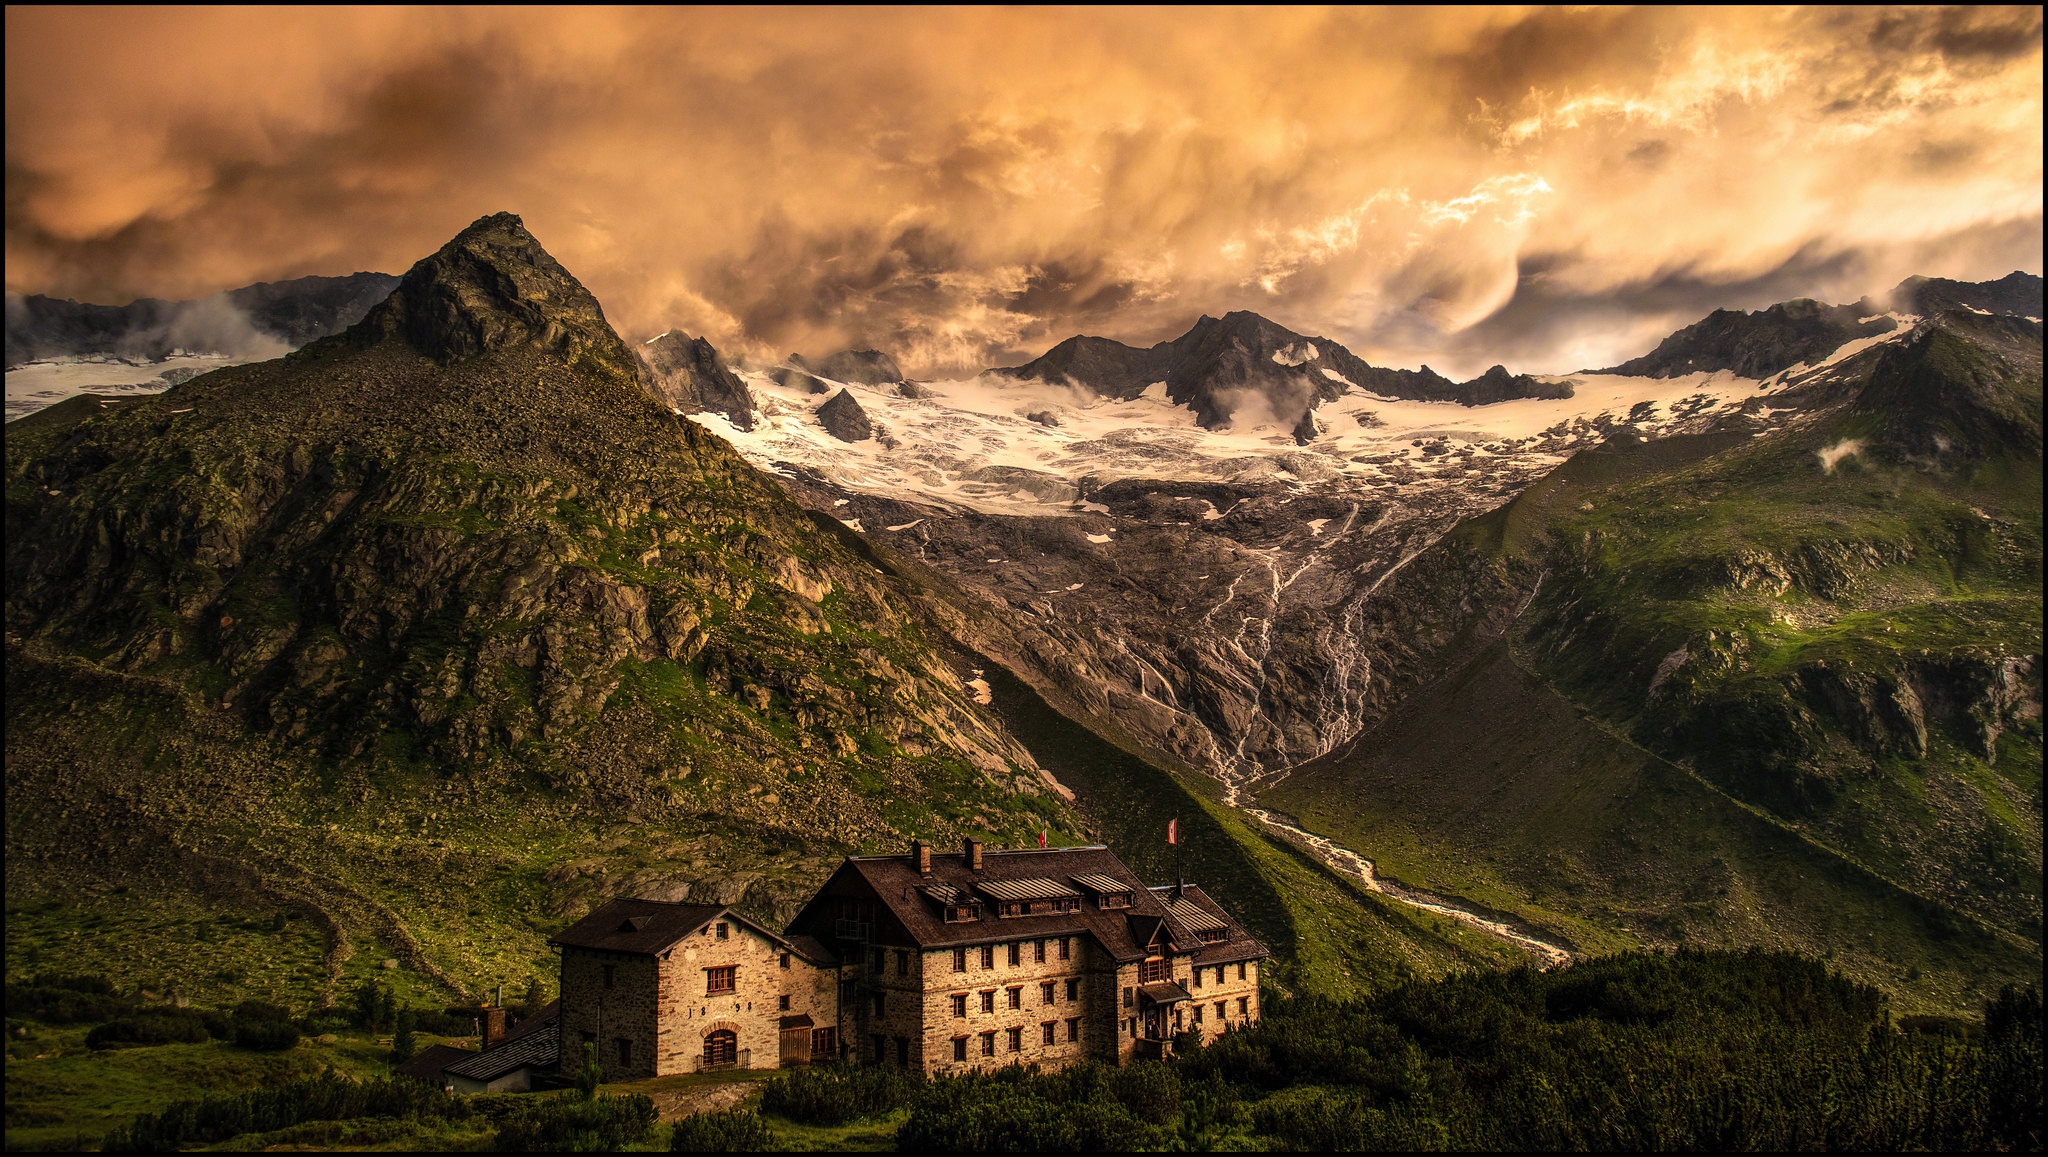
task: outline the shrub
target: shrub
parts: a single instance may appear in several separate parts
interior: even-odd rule
[[[694,1114],[678,1120],[671,1131],[669,1150],[675,1152],[744,1152],[766,1150],[771,1140],[769,1129],[758,1113],[743,1108],[724,1111]]]
[[[29,1018],[52,1024],[67,1024],[105,1021],[134,1012],[138,1002],[134,997],[119,995],[110,982],[99,976],[59,976],[46,974],[37,976],[26,984],[7,986],[5,992],[6,1016]]]
[[[291,1021],[289,1011],[277,1005],[255,1000],[245,1000],[236,1006],[231,1017],[233,1041],[237,1046],[260,1051],[281,1051],[296,1046],[301,1036],[300,1028]]]
[[[119,1018],[96,1027],[87,1034],[86,1043],[92,1049],[105,1049],[120,1044],[152,1045],[170,1043],[204,1043],[210,1036],[206,1023],[199,1014],[180,1010],[149,1010],[133,1016]]]
[[[321,1077],[248,1093],[177,1101],[158,1113],[139,1115],[132,1124],[111,1130],[101,1142],[102,1151],[161,1151],[214,1143],[249,1133],[266,1133],[313,1121],[336,1121],[367,1117],[423,1120],[467,1118],[470,1109],[462,1101],[420,1082],[401,1079],[378,1079],[358,1083],[330,1071]]]
[[[920,1075],[897,1069],[846,1064],[824,1064],[795,1069],[771,1079],[763,1093],[763,1110],[802,1123],[833,1126],[864,1117],[882,1115],[912,1102],[922,1081]]]
[[[505,1152],[579,1151],[615,1151],[643,1139],[658,1118],[652,1102],[646,1095],[583,1097],[562,1095],[539,1098],[525,1105],[500,1126],[492,1147]]]

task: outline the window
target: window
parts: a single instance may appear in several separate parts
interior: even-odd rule
[[[983,969],[993,969],[995,965],[995,945],[982,945],[980,949],[980,964]]]
[[[980,993],[981,1013],[993,1013],[995,1009],[995,990],[985,990]]]
[[[981,1032],[981,1056],[994,1056],[996,1051],[995,1046],[995,1032],[992,1030]]]
[[[604,988],[609,989],[614,987],[616,975],[616,966],[607,964],[602,966],[602,982]]]
[[[1133,1017],[1127,1019],[1126,1023],[1129,1035],[1133,1038],[1137,1038],[1137,1027],[1138,1023],[1137,1018]]]
[[[1068,1042],[1078,1042],[1080,1034],[1080,1018],[1068,1018],[1066,1022]]]
[[[1079,980],[1071,978],[1066,981],[1066,988],[1065,999],[1069,1002],[1075,1002],[1078,998]]]
[[[706,995],[734,992],[736,985],[736,966],[705,968],[707,982]]]
[[[1059,939],[1059,959],[1064,961],[1070,959],[1070,952],[1071,938],[1064,936]]]
[[[952,1010],[952,1015],[957,1018],[963,1018],[967,1016],[967,995],[963,994],[953,994],[951,998]]]
[[[1194,1024],[1198,1025],[1203,1024],[1204,1006],[1197,1004],[1194,1007],[1193,1020]]]
[[[1237,979],[1242,981],[1247,979],[1247,966],[1244,962],[1237,965]]]
[[[729,939],[729,925],[724,922],[719,922],[716,926],[716,939],[723,940]]]
[[[1131,987],[1125,987],[1123,991],[1123,1006],[1127,1008],[1131,1008],[1135,1006],[1135,989]]]
[[[999,915],[1003,917],[1015,917],[1025,914],[1025,905],[1020,902],[1006,901],[999,904]]]
[[[899,976],[908,976],[911,972],[909,951],[905,949],[897,949],[895,953],[896,961],[896,971]]]
[[[1046,950],[1046,942],[1042,939],[1038,939],[1033,942],[1033,950],[1034,954],[1033,958],[1035,963],[1044,963],[1047,957]]]
[[[883,974],[885,967],[885,954],[882,948],[874,948],[871,953],[871,971],[878,976]]]
[[[780,954],[779,959],[779,967],[783,969],[790,969],[792,958],[790,953],[785,952]]]
[[[1215,1015],[1219,1022],[1227,1019],[1227,1001],[1217,1001],[1215,1004]]]
[[[1007,1001],[1007,1007],[1011,1009],[1021,1009],[1022,986],[1011,986],[1006,989]]]
[[[812,1054],[814,1059],[833,1059],[837,1051],[836,1028],[822,1028],[813,1030]]]
[[[1199,988],[1203,987],[1203,979],[1207,969],[1201,967],[1197,967],[1192,970],[1192,974],[1194,987]]]
[[[964,1036],[952,1037],[953,1049],[953,1060],[958,1061],[967,1061],[968,1038]]]
[[[1022,1047],[1022,1027],[1012,1027],[1007,1030],[1008,1042],[1008,1050],[1013,1053],[1021,1051]]]
[[[906,1067],[910,1064],[909,1047],[910,1043],[907,1038],[895,1038],[898,1065]]]
[[[1042,1047],[1053,1047],[1056,1043],[1057,1021],[1047,1021],[1041,1023],[1042,1041]]]
[[[786,1012],[790,1010],[791,1006],[791,997],[786,994],[778,996],[778,1010]]]
[[[873,1034],[871,1038],[871,1058],[874,1063],[879,1064],[885,1060],[885,1049],[886,1041],[885,1037],[879,1034]]]
[[[878,1018],[884,1016],[885,998],[886,993],[878,991],[872,994],[872,1005],[873,1015]]]
[[[1248,1017],[1248,998],[1244,997],[1239,997],[1237,1002],[1238,1006],[1238,1015],[1242,1018]]]
[[[632,1042],[630,1038],[615,1038],[615,1042],[618,1062],[622,1066],[629,1066],[632,1062]]]
[[[953,953],[953,972],[963,972],[967,971],[966,948],[954,948]]]
[[[1007,947],[1007,954],[1008,964],[1012,967],[1020,966],[1021,960],[1021,942],[1012,942]]]
[[[1042,1003],[1048,1005],[1056,1003],[1056,986],[1054,981],[1043,981],[1041,985]]]
[[[1139,978],[1141,983],[1151,983],[1162,982],[1170,979],[1170,963],[1162,958],[1152,958],[1140,963]]]

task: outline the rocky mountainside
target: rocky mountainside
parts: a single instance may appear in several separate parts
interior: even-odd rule
[[[1957,1007],[2003,978],[2039,973],[2041,938],[2041,334],[2040,322],[1949,311],[1809,377],[1805,404],[1781,430],[1755,437],[1728,432],[1644,442],[1624,433],[1576,457],[1499,510],[1463,525],[1420,556],[1363,608],[1353,634],[1389,692],[1369,731],[1324,759],[1293,769],[1260,799],[1362,846],[1401,848],[1399,871],[1520,911],[1547,912],[1563,926],[1619,925],[1653,941],[1802,943],[1928,1007]],[[1451,735],[1479,711],[1505,724]]]
[[[1391,397],[1478,405],[1515,398],[1570,398],[1569,383],[1541,381],[1497,367],[1470,383],[1454,383],[1431,370],[1405,371],[1373,367],[1333,340],[1302,336],[1254,313],[1239,310],[1220,319],[1203,316],[1182,336],[1143,350],[1099,337],[1072,337],[1025,365],[989,371],[1011,379],[1065,382],[1125,401],[1140,396],[1150,384],[1164,381],[1168,398],[1193,410],[1201,427],[1214,429],[1238,421],[1275,424],[1294,431],[1303,444],[1312,439],[1317,426],[1304,418],[1321,404],[1354,387]]]
[[[722,414],[738,428],[751,431],[756,403],[743,382],[734,375],[708,341],[671,330],[639,346],[636,351],[650,375],[656,396],[676,411],[686,414],[710,412]]]
[[[1014,844],[1078,833],[1069,805],[919,632],[910,596],[705,431],[655,402],[594,298],[510,214],[483,218],[419,265],[354,327],[278,360],[203,374],[158,396],[72,408],[7,436],[8,857],[10,897],[230,878],[241,893],[314,914],[329,930],[330,985],[365,940],[404,962],[419,982],[456,987],[537,967],[548,930],[619,888],[746,901],[771,915],[842,852],[973,832]]]
[[[1860,305],[1832,306],[1809,299],[1798,299],[1752,313],[1722,309],[1664,339],[1654,351],[1601,372],[1658,377],[1725,369],[1753,378],[1765,378],[1801,363],[1815,364],[1849,341],[1890,333],[1900,322],[1885,314],[1868,315]]]
[[[1907,278],[1881,299],[1867,299],[1848,305],[1828,305],[1808,298],[1779,303],[1760,311],[1720,310],[1664,339],[1654,351],[1599,373],[1668,377],[1703,371],[1726,370],[1761,380],[1802,365],[1818,366],[1847,343],[1889,334],[1901,324],[1898,316],[1931,316],[1948,309],[2038,318],[2042,317],[2043,279],[2017,271],[1995,282],[1969,283],[1926,277]]]
[[[2042,277],[2015,271],[2002,278],[1991,282],[1970,283],[1941,278],[1911,277],[1901,282],[1887,297],[1893,308],[1918,315],[1930,316],[1945,310],[1960,310],[2041,319],[2044,315],[2044,287]]]
[[[175,302],[144,298],[123,306],[97,305],[35,295],[7,295],[5,322],[6,367],[39,359],[108,353],[160,361],[176,347],[196,352],[237,353],[252,335],[262,335],[292,348],[351,327],[398,284],[397,276],[365,272],[338,277],[315,276],[247,286],[208,299]]]

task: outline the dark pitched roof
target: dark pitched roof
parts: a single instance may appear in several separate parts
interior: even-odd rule
[[[403,1075],[429,1082],[438,1087],[443,1083],[443,1071],[447,1066],[463,1059],[480,1055],[473,1050],[443,1044],[430,1046],[399,1067],[397,1071]]]
[[[489,1049],[445,1066],[444,1072],[484,1082],[494,1080],[523,1067],[553,1068],[559,1061],[559,1019],[549,1018],[532,1030]]]
[[[625,897],[608,902],[548,941],[552,945],[643,955],[657,955],[718,918],[740,924],[785,947],[812,964],[824,967],[835,967],[838,957],[829,947],[810,936],[784,936],[722,906],[682,904]]]
[[[1092,936],[1114,959],[1126,962],[1143,958],[1153,930],[1163,923],[1181,951],[1201,950],[1197,960],[1208,963],[1264,958],[1270,954],[1213,901],[1190,886],[1183,893],[1198,909],[1224,921],[1226,940],[1203,947],[1189,929],[1175,927],[1163,896],[1145,886],[1107,847],[985,851],[983,871],[973,871],[962,854],[933,854],[930,874],[920,875],[912,856],[850,857],[840,871],[854,873],[869,886],[920,948],[963,946],[1045,936],[1084,934]],[[1131,892],[1131,907],[1104,911],[1085,901],[1078,911],[1003,918],[991,914],[975,921],[945,922],[926,890],[999,893],[1038,881],[1085,880],[1090,891],[1110,891],[1112,884]]]
[[[727,910],[724,906],[686,904],[627,898],[611,900],[549,940],[552,945],[644,955],[657,955]]]
[[[1225,933],[1224,939],[1202,946],[1195,954],[1194,963],[1198,965],[1212,965],[1264,959],[1271,955],[1266,946],[1242,928],[1225,909],[1197,886],[1192,884],[1181,887],[1177,902],[1219,921]],[[1169,893],[1173,889],[1154,889]]]

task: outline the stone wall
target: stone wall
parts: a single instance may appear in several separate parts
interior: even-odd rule
[[[653,1076],[658,1035],[658,961],[647,956],[569,948],[562,949],[560,985],[560,1072],[573,1078],[582,1065],[584,1044],[597,1044],[597,1059],[607,1081]],[[621,1041],[627,1058],[621,1061]]]
[[[667,950],[662,963],[660,1074],[699,1071],[708,1034],[724,1029],[735,1032],[742,1067],[773,1068],[780,1064],[780,1018],[807,1013],[819,1028],[838,1024],[833,972],[811,965],[770,938],[729,917],[722,917]],[[734,990],[711,995],[707,990],[709,969],[736,967]],[[720,924],[727,925],[726,939],[716,935]],[[789,997],[789,1008],[782,1008],[783,996]]]
[[[816,1028],[835,1028],[839,1023],[835,971],[813,965],[735,919],[723,916],[672,946],[659,958],[565,948],[562,957],[562,1049],[560,1071],[572,1077],[580,1066],[584,1041],[596,1041],[607,1081],[699,1071],[708,1035],[726,1029],[734,1033],[741,1066],[770,1069],[779,1065],[781,1017],[809,1014]],[[709,993],[709,969],[735,967],[733,991]],[[610,988],[604,984],[605,967],[612,968]]]
[[[1195,965],[1191,971],[1200,976],[1200,983],[1184,982],[1194,999],[1192,1004],[1202,1009],[1199,1021],[1191,1009],[1185,1019],[1189,1027],[1200,1029],[1205,1046],[1230,1029],[1255,1023],[1259,1016],[1259,960],[1220,965]],[[1216,979],[1219,966],[1224,971],[1221,983]],[[1244,1013],[1238,1011],[1241,998],[1244,1003]],[[1224,1007],[1220,1015],[1217,1008],[1219,1001]],[[1243,970],[1243,980],[1239,976],[1240,966]]]
[[[1100,984],[1093,974],[1103,967],[1099,952],[1087,935],[1068,935],[1068,953],[1063,960],[1058,936],[993,944],[993,965],[984,968],[980,946],[967,947],[965,972],[954,971],[954,950],[882,946],[882,968],[876,972],[873,951],[848,973],[856,979],[857,1004],[846,1011],[849,1041],[862,1061],[875,1061],[876,1036],[881,1037],[883,1064],[907,1063],[930,1073],[955,1073],[1022,1063],[1057,1069],[1087,1056],[1090,1043],[1105,1031],[1090,1022],[1101,1018]],[[955,1038],[967,1039],[967,1059],[955,1060]],[[953,996],[966,997],[966,1015],[954,1015]],[[984,1055],[983,1034],[992,1033],[993,1055]],[[1053,1024],[1053,1044],[1045,1044],[1044,1024]],[[882,994],[882,1014],[876,1017],[873,995]],[[983,1011],[983,994],[990,994],[993,1011]],[[1012,943],[1017,947],[1017,964],[1009,963]],[[1076,1020],[1079,1039],[1069,1030],[1068,1020]],[[1013,1050],[1010,1029],[1019,1029]],[[1052,983],[1050,1002],[1046,997],[1045,983]],[[1068,982],[1074,981],[1074,996],[1069,997]]]

